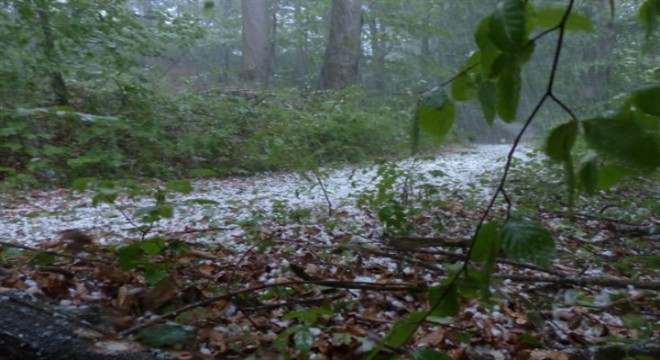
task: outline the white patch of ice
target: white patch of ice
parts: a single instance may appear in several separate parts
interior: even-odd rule
[[[383,230],[381,225],[359,225],[373,223],[373,215],[355,206],[357,195],[373,187],[377,167],[372,166],[359,169],[347,168],[335,170],[325,170],[328,175],[323,178],[326,193],[314,182],[309,182],[296,173],[267,173],[245,178],[213,179],[197,180],[192,182],[194,192],[186,195],[173,195],[170,200],[177,208],[172,219],[164,219],[155,224],[153,235],[185,231],[190,228],[217,228],[218,232],[196,233],[191,241],[220,243],[229,246],[237,246],[236,240],[246,234],[240,224],[252,220],[260,221],[281,217],[288,222],[293,210],[312,209],[312,216],[327,217],[327,213],[318,209],[327,209],[326,194],[330,200],[336,213],[344,212],[362,233],[354,235],[354,241],[365,241],[372,237],[381,235]],[[92,207],[92,193],[74,194],[60,190],[49,192],[31,192],[22,203],[10,202],[12,206],[0,208],[0,239],[18,242],[27,245],[56,240],[59,231],[71,228],[90,230],[101,243],[110,243],[128,238],[136,239],[141,236],[118,209],[107,204]],[[482,145],[448,153],[441,153],[431,160],[406,160],[396,163],[400,167],[426,176],[426,182],[446,191],[469,188],[483,174],[488,173],[494,178],[498,177],[504,164],[510,145]],[[131,199],[120,199],[117,203],[130,218],[136,208],[153,205],[153,200],[148,198]],[[330,243],[333,238],[322,231],[311,237],[316,241]],[[517,153],[517,158],[524,159],[531,149],[522,146]],[[218,204],[194,204],[193,199],[213,200]],[[445,175],[433,177],[428,174],[433,170],[440,170]],[[480,186],[484,196],[492,192],[489,186]],[[241,250],[246,250],[248,245],[240,244]]]

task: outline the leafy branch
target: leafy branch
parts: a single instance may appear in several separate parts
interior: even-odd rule
[[[474,36],[480,50],[472,54],[460,72],[442,85],[452,84],[451,97],[440,88],[436,88],[419,101],[414,123],[413,148],[417,145],[420,129],[442,138],[454,123],[455,109],[453,101],[479,100],[486,121],[492,124],[496,115],[505,122],[515,122],[521,85],[521,68],[530,58],[537,40],[553,32],[558,32],[546,88],[519,131],[508,154],[504,170],[496,188],[477,224],[461,268],[437,286],[430,289],[428,310],[412,313],[397,322],[387,336],[370,354],[369,359],[373,359],[384,346],[402,346],[410,341],[421,324],[430,316],[455,316],[460,309],[459,295],[488,297],[494,267],[501,249],[512,257],[548,267],[554,257],[555,243],[550,232],[539,223],[527,220],[511,219],[512,202],[506,190],[507,181],[514,157],[523,136],[548,99],[554,102],[570,116],[570,121],[555,128],[548,137],[545,152],[551,160],[563,163],[568,191],[569,209],[573,209],[573,201],[578,185],[592,194],[598,185],[600,168],[593,157],[576,174],[572,151],[580,126],[584,127],[586,144],[599,155],[614,158],[627,166],[653,170],[659,167],[657,138],[653,134],[655,123],[647,118],[660,115],[660,105],[656,102],[660,95],[660,87],[656,86],[634,92],[615,118],[590,119],[580,122],[574,112],[553,93],[566,30],[591,30],[592,26],[588,18],[573,11],[574,0],[569,1],[557,22],[531,39],[527,39],[529,28],[544,27],[544,23],[535,23],[527,15],[536,11],[528,3],[517,0],[505,0],[498,4],[495,12],[483,19]],[[487,222],[500,195],[506,204],[506,214],[504,222],[495,221]],[[552,18],[556,13],[555,9],[542,9],[536,14],[538,18]],[[582,281],[567,277],[558,277],[562,282],[577,285],[589,285]],[[606,286],[621,285],[616,281],[607,281],[599,284]],[[532,21],[532,27],[527,27],[527,21]],[[612,183],[610,178],[602,182]]]

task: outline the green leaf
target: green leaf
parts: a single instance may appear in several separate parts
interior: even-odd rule
[[[149,287],[153,287],[157,285],[161,281],[165,279],[169,275],[168,270],[168,264],[162,264],[160,263],[156,264],[149,262],[143,262],[142,265],[145,270],[144,275],[146,282]]]
[[[121,190],[114,182],[110,181],[100,181],[98,185],[95,196],[93,198],[93,205],[95,206],[101,203],[107,203],[112,204],[118,197]]]
[[[496,84],[490,81],[482,81],[479,85],[478,93],[478,97],[484,117],[487,122],[492,125],[493,124],[496,112],[497,96],[496,97],[497,88]]]
[[[390,332],[388,333],[383,341],[385,345],[396,347],[404,346],[417,330],[422,321],[426,316],[426,312],[420,311],[411,313],[399,320],[395,322]]]
[[[638,329],[649,325],[649,320],[645,317],[641,315],[637,314],[624,314],[621,319],[625,328],[632,329]]]
[[[138,340],[143,343],[149,346],[158,348],[165,347],[177,347],[187,340],[193,338],[194,334],[185,330],[181,325],[158,325],[150,327],[141,330],[138,335]]]
[[[555,257],[555,243],[553,237],[547,229],[537,222],[525,220],[510,220],[504,226],[500,234],[503,248],[512,257],[546,267],[550,265]]]
[[[622,167],[614,165],[605,165],[599,169],[598,173],[597,186],[598,189],[608,189],[615,183],[626,176],[633,174],[631,171]]]
[[[543,345],[542,341],[536,336],[531,333],[527,332],[524,332],[526,333],[521,334],[521,340],[530,345],[534,347],[542,347]]]
[[[483,19],[479,25],[475,34],[475,41],[479,48],[479,57],[481,70],[483,75],[488,78],[493,78],[492,71],[491,71],[493,62],[501,53],[489,38],[489,34],[490,20],[492,16]]]
[[[578,133],[578,121],[572,121],[567,123],[559,125],[552,130],[546,142],[545,151],[549,158],[555,161],[562,162],[569,160],[571,155],[571,151]]]
[[[585,138],[589,146],[603,156],[610,157],[622,161],[627,165],[647,169],[656,169],[660,164],[660,150],[657,137],[647,133],[636,122],[626,118],[595,118],[583,121],[583,125],[585,132]]]
[[[516,63],[516,57],[514,54],[504,53],[500,53],[495,59],[492,64],[490,76],[491,78],[495,78],[500,76],[504,72],[508,69],[514,64]]]
[[[118,193],[97,193],[92,199],[92,204],[95,206],[101,203],[106,203],[111,204],[115,202],[115,201],[118,197]]]
[[[144,240],[138,243],[137,244],[140,250],[141,250],[147,254],[152,255],[156,255],[161,254],[166,247],[166,241],[162,238],[158,237],[155,238]]]
[[[137,218],[141,218],[141,221],[145,223],[151,223],[156,222],[164,218],[172,218],[174,213],[174,208],[170,205],[162,205],[158,206],[152,206],[139,208],[135,210],[133,215]]]
[[[299,310],[291,311],[283,316],[284,320],[296,319],[300,319],[304,322],[309,325],[316,323],[319,318],[323,316],[333,315],[333,312],[326,308],[322,307],[306,310]]]
[[[465,272],[465,276],[458,279],[458,286],[457,290],[461,297],[470,299],[475,298],[479,295],[482,295],[482,299],[486,300],[490,294],[489,289],[493,266],[495,264],[495,260],[493,260],[491,264],[484,265],[487,269],[482,270],[474,269],[469,269]],[[496,259],[496,255],[495,253],[492,259]]]
[[[584,190],[587,193],[593,195],[596,190],[598,182],[598,168],[595,157],[592,156],[583,161],[578,172],[578,179],[580,188]]]
[[[635,106],[647,114],[654,116],[660,116],[660,86],[652,87],[640,90],[634,92],[632,96],[632,101]],[[660,120],[655,124],[660,126]]]
[[[85,177],[83,178],[79,178],[75,179],[72,183],[72,188],[76,191],[81,192],[85,191],[88,187],[90,183],[92,183],[97,179],[93,177]]]
[[[140,265],[144,262],[143,260],[141,251],[138,244],[131,244],[131,245],[121,248],[117,250],[117,258],[120,266],[122,270],[127,271],[132,269]]]
[[[495,46],[500,50],[504,52],[515,53],[519,51],[524,45],[526,41],[525,22],[525,6],[523,0],[506,0],[498,3],[490,21],[489,31],[490,39]]]
[[[496,264],[498,255],[501,248],[501,239],[499,235],[500,227],[500,223],[494,221],[485,224],[481,227],[478,233],[470,255],[471,260],[483,263],[482,270],[472,269],[466,272],[466,276],[461,285],[461,294],[466,295],[469,291],[471,296],[475,296],[480,293],[484,299],[488,299],[490,295],[489,287],[491,282],[491,278]]]
[[[500,246],[499,241],[499,231],[500,223],[493,221],[485,224],[481,227],[476,237],[470,256],[470,260],[477,262],[485,262],[491,257],[494,252],[496,256]]]
[[[542,28],[552,28],[559,25],[563,17],[566,10],[565,8],[547,8],[543,9],[535,10],[533,21],[535,27]],[[566,22],[565,26],[566,30],[587,31],[593,31],[593,25],[589,17],[572,10]]]
[[[305,326],[298,324],[296,325],[290,326],[286,328],[281,332],[277,336],[273,342],[273,345],[278,349],[282,350],[287,348],[289,341],[289,336],[298,332],[302,330]]]
[[[529,60],[533,54],[536,47],[536,41],[529,41],[525,46],[520,52],[516,54],[516,60],[519,65],[522,65],[529,61]]]
[[[311,349],[314,342],[314,338],[309,328],[305,327],[294,334],[294,343],[297,350],[303,354],[307,354]]]
[[[475,81],[475,77],[479,70],[478,66],[480,59],[480,52],[475,52],[466,62],[461,71],[465,73],[458,77],[452,82],[452,97],[457,101],[466,101],[475,98],[477,95],[477,84]]]
[[[41,266],[52,265],[55,261],[55,257],[53,254],[45,252],[39,252],[29,261],[30,265],[35,266]]]
[[[502,120],[509,123],[515,121],[517,112],[521,86],[520,69],[517,64],[513,64],[503,72],[497,82],[497,89],[496,93],[497,105],[497,113]]]
[[[476,97],[477,93],[477,86],[475,82],[471,77],[469,72],[468,72],[455,79],[452,83],[452,98],[458,101],[466,101]]]
[[[428,294],[428,300],[431,307],[431,311],[430,315],[436,317],[443,317],[454,316],[458,314],[460,310],[460,305],[456,285],[455,283],[448,285],[440,285],[430,288]]]
[[[640,8],[639,13],[639,19],[646,31],[646,36],[648,39],[656,28],[658,24],[660,16],[660,0],[646,0]]]
[[[452,360],[453,358],[446,353],[435,350],[427,349],[423,349],[425,350],[420,350],[416,351],[413,355],[413,360]]]
[[[188,194],[192,192],[193,188],[191,184],[188,180],[179,180],[177,181],[171,182],[166,185],[166,188],[170,190],[184,194]]]
[[[416,116],[416,121],[421,129],[436,137],[442,137],[450,130],[454,122],[455,112],[455,106],[444,92],[438,91],[434,91],[429,94],[419,103]]]

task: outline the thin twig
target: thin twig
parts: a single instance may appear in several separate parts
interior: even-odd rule
[[[638,289],[660,291],[660,282],[654,281],[639,281],[627,279],[622,279],[603,277],[590,277],[568,276],[550,276],[546,277],[540,276],[495,274],[493,274],[493,277],[500,279],[507,279],[519,282],[550,283],[560,285],[572,285],[589,287],[592,286],[597,286],[615,288],[625,289],[632,286]]]
[[[333,213],[333,209],[332,204],[329,198],[327,190],[321,178],[318,173],[315,170],[314,174],[323,194],[328,205],[328,216],[331,217]]]
[[[280,308],[285,308],[301,305],[309,305],[319,303],[330,300],[338,300],[344,296],[341,294],[336,294],[329,297],[323,297],[308,299],[298,300],[286,302],[282,302],[273,304],[268,304],[256,307],[244,308],[243,311],[251,311],[253,312],[270,310]]]
[[[473,69],[477,67],[480,63],[476,63],[467,67],[449,79],[439,85],[440,88],[445,86],[451,83],[460,77],[463,76]]]

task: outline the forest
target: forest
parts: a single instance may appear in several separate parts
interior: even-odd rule
[[[660,347],[660,0],[95,0],[0,0],[0,359],[442,359],[659,359]]]

